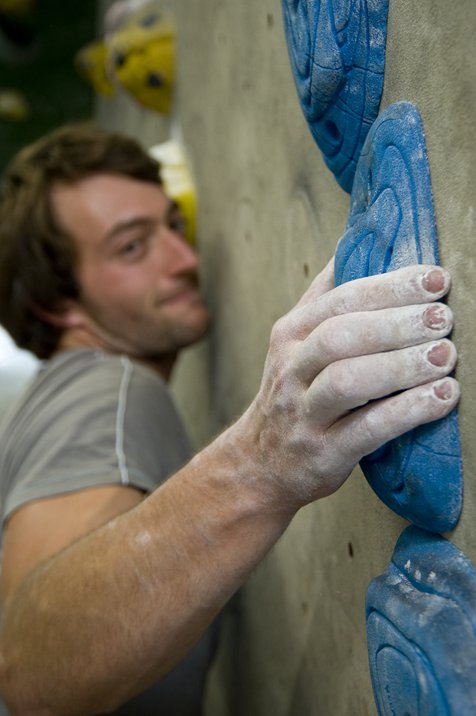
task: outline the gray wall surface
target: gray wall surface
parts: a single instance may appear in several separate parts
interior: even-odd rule
[[[279,0],[173,0],[178,30],[178,71],[176,100],[171,121],[136,107],[124,96],[99,102],[98,117],[102,124],[128,131],[151,145],[164,140],[170,132],[182,136],[196,183],[199,205],[199,249],[202,259],[204,291],[214,317],[210,338],[184,357],[175,377],[174,390],[198,446],[241,412],[257,392],[272,323],[295,303],[314,275],[326,264],[346,223],[349,200],[325,166],[299,108],[285,45]],[[339,493],[301,511],[283,538],[232,603],[209,697],[209,716],[370,716],[376,714],[367,665],[364,601],[368,583],[385,569],[399,535],[406,524],[378,500],[357,468]],[[385,86],[381,108],[400,99],[414,102],[420,110],[426,133],[442,262],[453,272],[454,286],[449,299],[457,320],[454,337],[461,355],[457,373],[465,389],[460,411],[465,482],[464,514],[451,539],[476,563],[476,500],[474,418],[476,332],[473,325],[476,153],[474,139],[476,111],[476,3],[472,0],[449,3],[445,0],[390,0]]]

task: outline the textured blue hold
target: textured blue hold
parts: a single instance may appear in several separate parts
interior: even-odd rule
[[[378,113],[383,87],[388,8],[388,0],[282,0],[284,24],[291,65],[301,105],[313,136],[323,154],[326,163],[343,189],[350,192],[359,155],[366,136]]]
[[[429,169],[422,126],[418,111],[411,103],[401,102],[391,106],[381,113],[368,135],[356,171],[346,232],[340,241],[336,252],[335,269],[336,284],[418,263],[438,264],[437,238],[433,210]],[[379,497],[393,510],[416,525],[434,532],[443,532],[454,528],[461,512],[463,483],[458,421],[455,410],[448,417],[413,430],[387,444],[361,461],[361,467],[369,483]]]
[[[368,589],[366,603],[368,647],[371,678],[379,714],[386,716],[473,716],[476,712],[476,680],[474,676],[476,661],[476,570],[462,552],[442,537],[410,526],[403,533],[397,543],[392,560],[386,572],[372,581]]]

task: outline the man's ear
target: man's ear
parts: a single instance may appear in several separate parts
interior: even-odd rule
[[[64,329],[70,329],[84,327],[86,323],[86,315],[80,306],[74,301],[66,301],[61,308],[56,311],[51,311],[35,306],[32,309],[34,314],[43,321],[56,327]]]

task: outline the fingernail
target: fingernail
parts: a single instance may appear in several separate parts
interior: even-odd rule
[[[426,326],[432,328],[439,329],[447,327],[449,324],[449,320],[448,309],[442,304],[435,304],[425,310],[423,314],[423,321]]]
[[[442,400],[450,400],[453,396],[453,384],[449,381],[445,380],[434,384],[433,389],[436,396],[437,397]]]
[[[450,357],[450,349],[448,343],[444,342],[434,344],[428,351],[427,354],[427,358],[429,362],[436,366],[441,367],[445,366],[448,362]]]
[[[423,275],[422,280],[422,285],[425,290],[431,293],[439,293],[445,289],[447,281],[446,273],[441,269],[436,267],[431,269]]]

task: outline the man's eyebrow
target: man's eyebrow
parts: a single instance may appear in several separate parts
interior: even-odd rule
[[[155,217],[143,216],[138,216],[118,222],[105,234],[105,243],[106,243],[120,235],[134,229],[152,225],[158,222]],[[179,204],[174,200],[170,200],[166,210],[164,221],[168,221],[176,212],[180,211]]]
[[[155,217],[145,216],[138,216],[118,222],[105,234],[105,242],[108,242],[121,234],[137,228],[139,228],[157,223],[158,221]],[[166,210],[164,221],[168,221],[176,212],[180,211],[179,204],[174,200],[170,200]]]
[[[143,216],[141,217],[135,217],[116,223],[106,234],[104,240],[106,243],[120,235],[136,228],[140,228],[145,226],[152,225],[156,220],[150,217]]]

